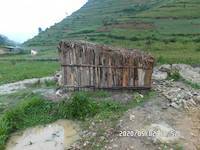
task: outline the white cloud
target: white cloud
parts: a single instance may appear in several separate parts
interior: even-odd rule
[[[68,15],[72,13],[77,10],[86,3],[87,0],[0,0],[0,34],[3,34],[14,40],[21,42],[27,40],[27,39],[32,37],[38,33],[38,27],[42,27],[42,29],[44,29],[54,24],[55,23],[60,21]]]

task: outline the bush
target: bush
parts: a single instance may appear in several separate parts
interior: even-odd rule
[[[84,120],[86,117],[90,117],[95,115],[98,111],[98,108],[96,103],[90,99],[87,95],[82,92],[78,92],[80,93],[74,93],[76,94],[72,97],[71,102],[70,102],[68,107],[70,116],[73,118]]]
[[[181,79],[181,75],[180,75],[179,71],[176,70],[172,71],[169,75],[169,79],[173,79],[173,80],[177,81]]]

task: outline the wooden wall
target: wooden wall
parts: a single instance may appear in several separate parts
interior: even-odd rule
[[[139,51],[133,50],[119,49],[100,45],[96,45],[91,43],[80,41],[63,41],[58,45],[61,66],[63,74],[63,85],[71,89],[84,88],[107,89],[128,89],[147,88],[151,88],[151,80],[153,68],[154,58]]]

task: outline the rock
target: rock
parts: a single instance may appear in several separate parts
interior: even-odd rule
[[[194,96],[194,100],[197,101],[199,101],[200,103],[200,95],[198,96]]]
[[[159,71],[164,72],[170,73],[172,68],[172,66],[168,64],[163,64],[165,65],[161,65],[159,68]]]
[[[70,98],[71,94],[72,93],[66,93],[64,90],[60,89],[57,90],[52,88],[53,89],[49,88],[41,88],[33,90],[33,93],[37,93],[41,95],[47,99],[53,101],[62,101],[65,97],[65,100],[68,100]]]
[[[152,75],[152,79],[157,80],[166,80],[168,76],[168,73],[167,72],[155,71],[154,71]]]
[[[91,142],[87,141],[82,145],[84,146],[86,146]]]
[[[118,148],[119,146],[117,144],[113,144],[113,148]]]
[[[139,94],[140,98],[144,98],[145,97],[141,94]]]
[[[152,124],[147,128],[147,132],[151,133],[155,132],[156,133],[155,135],[150,137],[155,143],[162,143],[164,144],[175,143],[181,138],[180,136],[180,132],[175,130],[167,124],[163,123],[161,124]]]
[[[63,93],[63,91],[59,89],[59,90],[56,91],[56,95],[59,97],[62,97]]]
[[[172,66],[172,70],[178,70],[182,78],[184,78],[184,79],[193,83],[195,83],[200,84],[200,75],[199,68],[193,68],[192,66],[184,64],[173,64]]]
[[[181,107],[181,106],[174,102],[173,101],[170,105],[170,106],[175,108],[178,109]]]
[[[63,78],[62,71],[57,71],[55,75],[54,76],[54,77],[60,87],[61,86],[63,85],[63,80],[62,76]]]
[[[136,116],[132,114],[131,113],[129,117],[131,121],[134,121],[135,117]]]

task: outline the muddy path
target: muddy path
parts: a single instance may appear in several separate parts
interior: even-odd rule
[[[39,78],[27,79],[20,81],[12,83],[11,83],[0,85],[0,95],[3,95],[15,93],[21,90],[23,90],[32,85],[38,83],[45,83],[47,81],[53,81],[54,79],[54,77],[42,77],[44,78]]]

